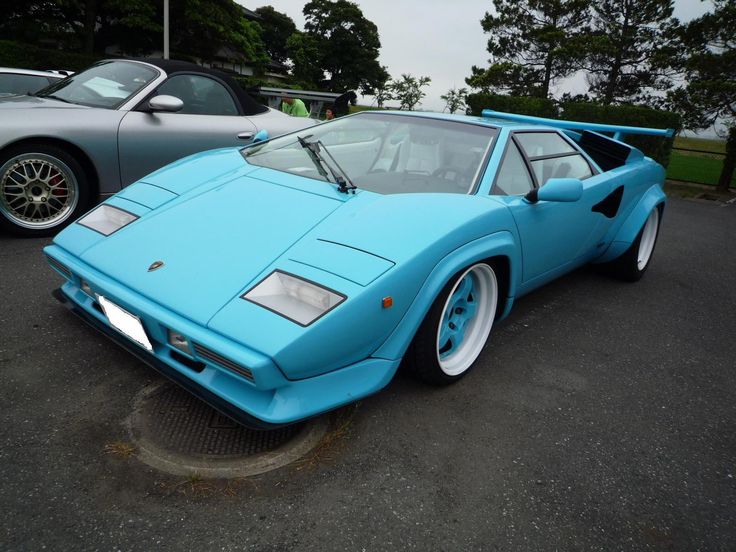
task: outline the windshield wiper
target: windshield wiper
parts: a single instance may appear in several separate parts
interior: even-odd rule
[[[338,187],[338,191],[347,194],[354,193],[357,188],[326,147],[320,140],[309,142],[305,139],[312,135],[310,135],[305,138],[297,137],[300,145],[307,150],[309,156],[317,168],[318,171],[324,178],[329,180],[327,171],[329,171]],[[322,150],[332,162],[328,163],[326,157],[321,154]]]
[[[49,98],[53,99],[67,103],[71,104],[74,103],[64,98],[51,94],[50,95],[46,95],[40,96],[42,95],[37,95],[37,97]]]

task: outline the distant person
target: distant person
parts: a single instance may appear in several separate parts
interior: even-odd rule
[[[325,114],[325,118],[327,121],[331,120],[335,118],[335,110],[334,106],[331,105],[326,108]]]
[[[335,117],[343,116],[349,114],[349,109],[348,102],[352,105],[356,105],[357,101],[357,96],[355,92],[351,90],[341,95],[336,98],[333,105],[335,109],[333,112]]]
[[[309,111],[302,100],[297,98],[294,98],[284,95],[282,99],[281,111],[289,115],[297,117],[309,117]]]

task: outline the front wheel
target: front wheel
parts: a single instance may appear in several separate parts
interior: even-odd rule
[[[0,224],[14,234],[25,237],[37,237],[53,235],[80,215],[88,205],[89,199],[88,182],[83,169],[73,156],[62,149],[54,146],[40,144],[23,146],[6,151],[0,158]]]
[[[445,287],[439,295],[421,325],[405,357],[407,367],[417,377],[426,382],[438,385],[447,385],[460,379],[469,371],[480,354],[488,338],[495,318],[498,301],[499,288],[497,276],[492,266],[486,263],[477,263],[458,273]]]

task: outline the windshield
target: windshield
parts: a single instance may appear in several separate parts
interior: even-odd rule
[[[467,123],[397,114],[373,113],[358,114],[299,131],[298,136],[313,142],[319,140],[336,160],[347,176],[359,188],[383,194],[435,192],[465,194],[472,190],[497,132],[495,128]],[[330,178],[323,176],[310,158],[307,150],[299,144],[297,134],[291,134],[242,150],[248,163],[314,179],[333,182]]]
[[[93,66],[88,69],[60,81],[40,91],[36,95],[40,97],[50,97],[71,103],[95,107],[114,109],[125,103],[128,99],[157,77],[159,73],[153,68],[142,64],[123,61],[107,61]]]

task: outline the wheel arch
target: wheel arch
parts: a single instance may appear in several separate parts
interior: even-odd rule
[[[416,332],[435,300],[451,279],[459,272],[478,262],[488,262],[493,264],[499,281],[500,292],[496,318],[503,318],[507,313],[513,300],[521,270],[520,250],[513,235],[507,231],[501,231],[469,243],[455,250],[440,260],[426,279],[406,313],[390,336],[372,356],[391,359],[401,358],[409,346]]]
[[[53,146],[61,149],[73,157],[81,165],[90,186],[90,197],[93,202],[99,197],[100,189],[100,181],[98,172],[94,164],[89,156],[83,149],[69,141],[60,138],[41,136],[26,137],[3,145],[0,151],[0,156],[4,155],[8,150],[23,146],[32,145],[44,145]]]
[[[636,239],[652,210],[657,207],[660,211],[660,225],[666,200],[666,196],[661,188],[658,184],[652,186],[645,192],[619,229],[604,254],[593,262],[597,264],[611,261],[621,256],[631,245]]]

